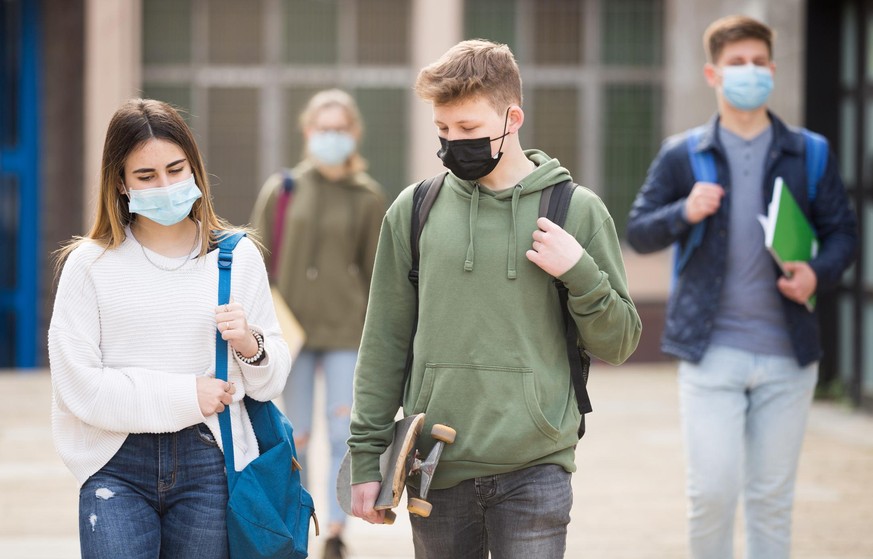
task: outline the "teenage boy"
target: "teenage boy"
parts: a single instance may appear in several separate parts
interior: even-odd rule
[[[434,509],[429,518],[411,517],[416,558],[481,557],[489,550],[494,558],[563,557],[572,498],[570,482],[580,419],[570,375],[563,323],[553,276],[569,288],[569,311],[579,330],[579,343],[600,359],[617,365],[627,359],[637,346],[642,324],[627,291],[625,270],[613,221],[601,200],[588,189],[575,188],[564,229],[538,215],[541,190],[571,178],[566,168],[539,150],[522,151],[517,134],[524,121],[520,72],[509,47],[476,39],[461,42],[419,73],[414,90],[431,105],[440,143],[438,155],[449,171],[421,232],[418,322],[415,337],[416,293],[408,278],[411,264],[410,232],[414,186],[402,191],[383,221],[356,375],[351,430],[353,514],[378,524],[385,514],[372,508],[380,487],[379,456],[390,442],[399,401],[407,414],[426,412],[426,424],[420,441],[426,453],[433,444],[429,426],[439,422],[457,430],[457,441],[445,448],[427,497]],[[409,343],[415,348],[407,382],[404,373]]]
[[[760,22],[744,16],[729,16],[710,24],[703,37],[707,58],[703,76],[715,91],[718,111],[688,148],[689,131],[665,141],[630,212],[628,239],[633,248],[646,254],[679,243],[678,255],[687,255],[669,300],[662,350],[680,359],[679,374],[681,413],[686,451],[691,557],[715,559],[732,558],[733,524],[738,497],[744,494],[746,554],[749,559],[777,559],[789,557],[791,513],[797,465],[821,355],[817,317],[804,306],[811,295],[834,286],[853,259],[857,241],[856,224],[833,156],[825,152],[826,166],[813,196],[808,190],[806,132],[787,126],[765,106],[773,85],[772,30]],[[818,255],[808,262],[788,262],[783,276],[764,246],[763,230],[757,219],[771,199],[776,177],[782,177],[817,233],[820,244]],[[714,183],[696,182],[688,149],[713,159],[717,177]],[[694,225],[705,222],[700,245],[688,248]]]

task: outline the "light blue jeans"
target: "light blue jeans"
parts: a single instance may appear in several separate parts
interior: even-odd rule
[[[308,485],[306,478],[308,470],[306,460],[308,448],[308,439],[312,433],[314,389],[315,376],[320,366],[324,373],[326,400],[325,406],[327,417],[330,457],[330,471],[327,477],[330,512],[329,522],[344,524],[346,517],[339,505],[336,493],[336,480],[342,459],[347,449],[347,440],[350,435],[350,412],[352,404],[354,371],[357,358],[357,350],[316,351],[303,349],[295,360],[283,396],[287,415],[293,424],[298,457],[303,467],[304,484]]]
[[[83,559],[155,559],[159,558],[222,559],[229,557],[226,526],[227,486],[224,457],[208,427],[201,423],[176,433],[158,434],[130,434],[112,459],[84,483],[80,490],[79,505],[79,528],[81,555]]]
[[[490,554],[491,559],[562,559],[566,550],[566,538],[573,498],[570,474],[558,465],[540,465],[510,473],[471,479],[451,488],[430,491],[427,500],[433,507],[431,514],[427,519],[410,514],[416,559],[486,559]],[[414,488],[409,488],[409,495],[418,496]]]
[[[791,520],[796,474],[807,418],[818,375],[818,362],[800,368],[794,358],[757,354],[722,346],[711,346],[698,365],[682,361],[679,367],[680,402],[687,468],[687,491],[689,499],[689,533],[692,559],[732,559],[734,520],[739,495],[743,493],[747,559],[788,559],[790,552]]]

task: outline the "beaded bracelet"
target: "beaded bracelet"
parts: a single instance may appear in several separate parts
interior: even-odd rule
[[[244,357],[238,350],[234,350],[237,358],[242,362],[248,364],[253,364],[261,360],[264,355],[264,340],[262,335],[252,329],[251,332],[257,341],[258,347],[257,351],[252,357]]]

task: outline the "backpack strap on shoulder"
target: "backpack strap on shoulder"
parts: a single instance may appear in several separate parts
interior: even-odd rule
[[[804,136],[805,146],[805,161],[807,176],[807,190],[808,200],[810,205],[815,201],[817,194],[817,187],[825,172],[828,163],[829,149],[827,139],[821,135],[806,129],[802,127],[801,132]]]
[[[717,182],[718,178],[713,153],[708,150],[698,150],[698,146],[705,131],[705,127],[698,127],[691,130],[685,141],[686,148],[695,182]],[[684,247],[677,243],[674,261],[674,281],[684,269],[696,248],[701,245],[705,230],[706,219],[692,226]]]
[[[573,193],[577,185],[571,181],[569,180],[544,188],[541,192],[539,212],[539,217],[546,217],[551,221],[562,227],[565,223]]]
[[[413,357],[413,346],[418,324],[419,314],[418,280],[419,280],[420,242],[421,233],[430,211],[446,177],[447,171],[422,181],[414,188],[410,232],[411,268],[407,276],[415,291],[415,316],[412,331],[408,345],[403,384],[404,392],[411,372]]]
[[[218,306],[228,304],[230,298],[231,272],[233,257],[233,251],[241,239],[247,235],[243,232],[229,233],[221,232],[217,241],[219,281],[218,290]],[[224,444],[225,463],[229,479],[235,480],[233,443],[228,441],[233,441],[230,420],[230,411],[229,407],[219,414],[219,420],[221,437]],[[216,341],[215,378],[228,381],[228,342],[222,339],[222,333],[216,328]]]
[[[281,171],[282,183],[276,202],[270,248],[269,270],[271,280],[275,280],[280,269],[279,264],[279,260],[281,256],[281,248],[283,239],[284,227],[288,208],[293,198],[295,182],[293,174],[290,169],[284,169]]]
[[[410,245],[412,261],[412,267],[409,273],[409,280],[417,290],[418,282],[418,274],[420,255],[420,249],[419,245],[422,230],[430,211],[441,188],[447,173],[445,172],[420,182],[413,191],[413,201],[410,234]]]
[[[705,132],[705,127],[698,127],[691,130],[685,141],[687,151],[695,180],[703,182],[715,182],[718,180],[714,157],[712,151],[708,150],[697,150]]]
[[[592,408],[587,389],[587,383],[590,367],[590,356],[579,344],[579,333],[577,325],[570,314],[568,305],[569,293],[565,284],[556,278],[552,279],[558,293],[558,300],[563,323],[565,343],[572,381],[578,407],[581,417],[578,435],[581,439],[585,432],[585,414],[591,412]],[[563,228],[565,224],[573,194],[577,185],[570,180],[550,186],[542,190],[540,199],[539,216],[544,217]]]

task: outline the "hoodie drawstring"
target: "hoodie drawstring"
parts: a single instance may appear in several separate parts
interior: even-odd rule
[[[508,256],[507,279],[516,279],[517,275],[517,211],[519,198],[523,187],[520,183],[514,187],[511,204],[511,216],[512,224],[510,232],[508,251]]]
[[[477,182],[474,186],[472,194],[470,210],[470,242],[467,251],[464,266],[464,270],[468,272],[473,271],[474,259],[474,241],[476,225],[478,218],[479,192],[479,186]]]

